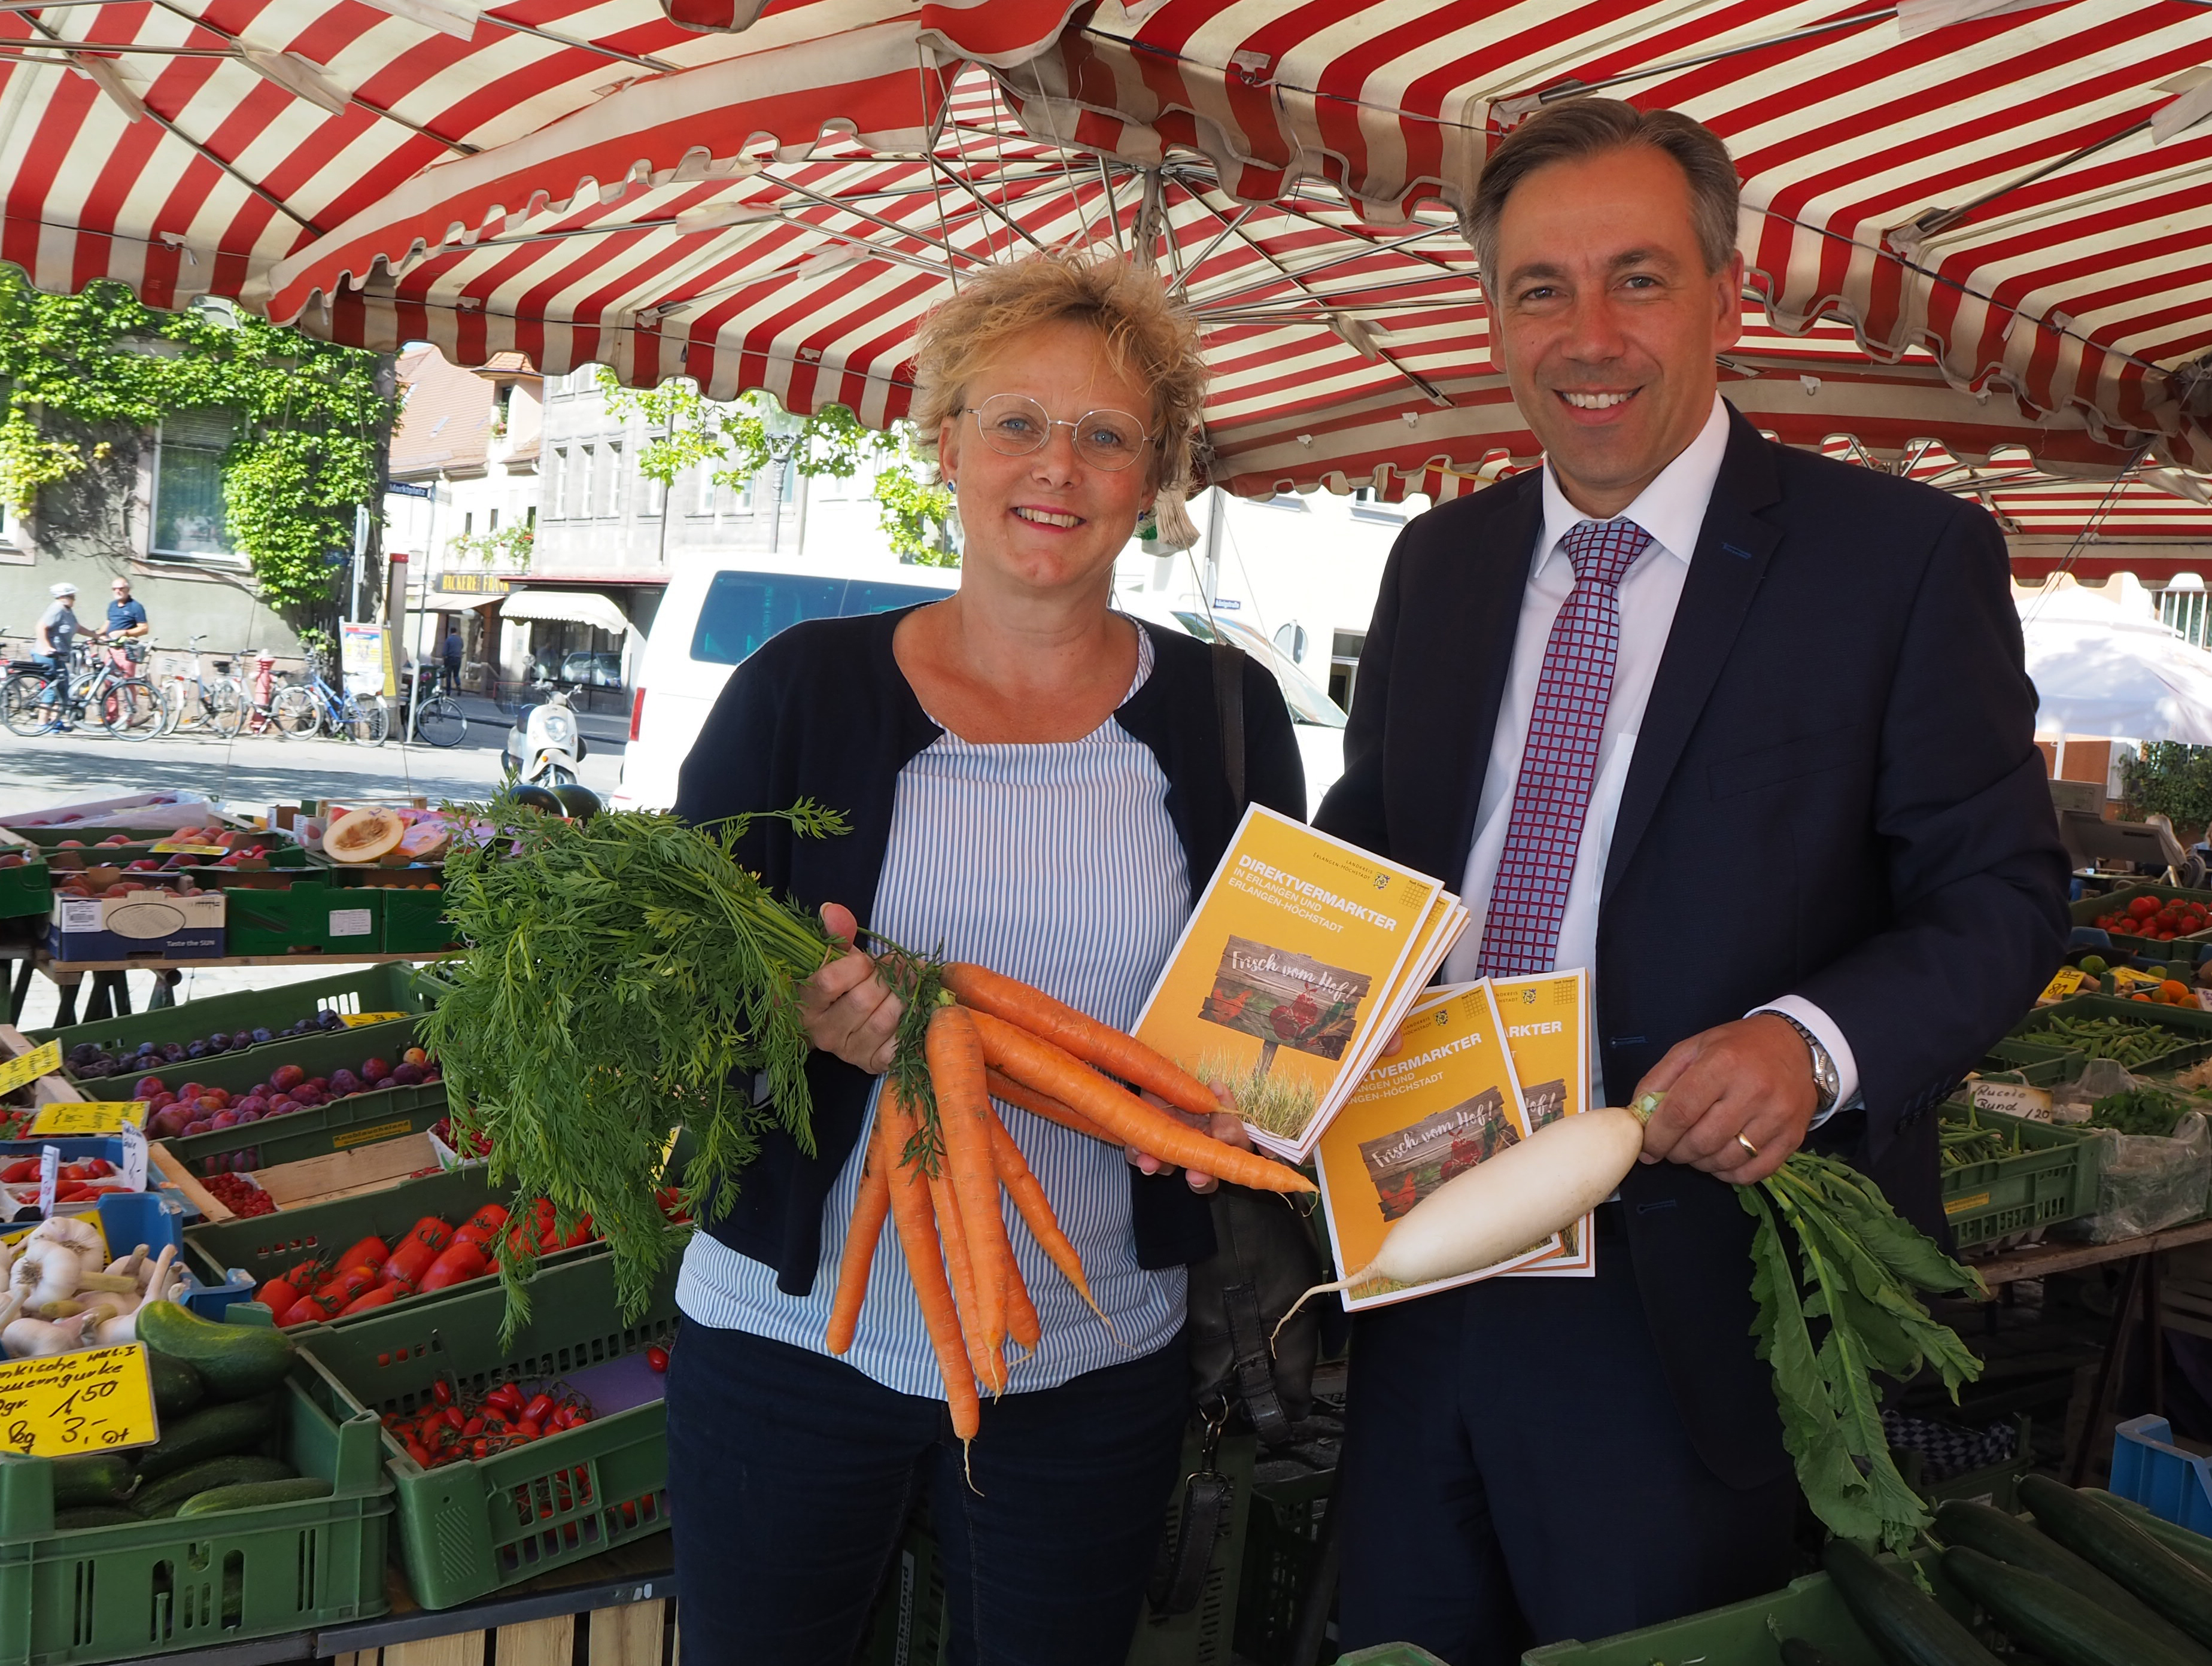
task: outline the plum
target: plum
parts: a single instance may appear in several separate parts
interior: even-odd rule
[[[288,1096],[279,1094],[268,1100],[264,1116],[275,1116],[289,1114],[300,1108],[298,1103]]]
[[[184,1133],[186,1136],[195,1135],[210,1131],[212,1122],[204,1118],[197,1118],[185,1127]]]
[[[349,1069],[341,1068],[332,1073],[329,1081],[329,1090],[334,1097],[343,1097],[362,1091],[363,1084],[356,1073]]]
[[[239,1118],[237,1113],[228,1109],[218,1111],[210,1121],[210,1127],[214,1129],[224,1129],[238,1125]]]
[[[260,1113],[255,1110],[242,1109],[236,1109],[224,1114],[234,1116],[236,1119],[236,1125],[248,1124],[259,1120]]]
[[[172,1105],[150,1114],[148,1123],[149,1130],[158,1139],[176,1138],[185,1131],[190,1117],[179,1106]]]
[[[257,1027],[252,1032],[252,1041],[258,1044],[269,1043],[274,1039],[272,1032],[265,1027]]]
[[[407,1049],[402,1055],[402,1063],[421,1066],[428,1064],[428,1059],[426,1050],[419,1047]]]
[[[217,1050],[228,1050],[231,1038],[227,1032],[215,1032],[207,1038],[207,1043],[210,1049]]]
[[[333,1010],[325,1008],[319,1013],[316,1022],[318,1027],[325,1031],[337,1030],[343,1027],[343,1018]]]
[[[270,1079],[271,1086],[280,1091],[285,1091],[307,1080],[307,1073],[301,1066],[285,1063],[272,1072]]]
[[[319,1091],[326,1091],[329,1085],[329,1078],[320,1075],[309,1078],[306,1085],[315,1088]]]
[[[181,1043],[169,1043],[162,1045],[160,1050],[164,1060],[172,1063],[184,1061],[186,1056],[186,1049]]]
[[[393,1085],[417,1085],[423,1079],[423,1069],[421,1065],[410,1062],[404,1062],[393,1068],[388,1081]]]
[[[196,1040],[187,1044],[185,1051],[187,1058],[195,1061],[208,1057],[210,1049],[207,1043]]]
[[[204,1103],[210,1103],[217,1109],[228,1108],[231,1104],[231,1097],[228,1091],[219,1088],[203,1088],[200,1096]]]
[[[364,1081],[373,1084],[380,1082],[391,1073],[392,1067],[381,1059],[372,1057],[364,1061],[357,1073]]]
[[[149,1074],[141,1077],[133,1085],[133,1097],[149,1098],[167,1091],[167,1085],[162,1077]]]

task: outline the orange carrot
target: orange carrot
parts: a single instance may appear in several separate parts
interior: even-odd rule
[[[915,1116],[895,1089],[884,1095],[878,1107],[880,1152],[885,1154],[891,1213],[946,1391],[950,1417],[955,1432],[964,1443],[975,1438],[980,1427],[980,1398],[961,1335],[957,1310],[945,1275],[930,1201],[927,1178],[919,1166],[900,1163],[900,1156],[915,1132]]]
[[[1018,1146],[1002,1126],[992,1130],[993,1155],[998,1175],[1041,1247],[1098,1316],[1110,1326],[1091,1293],[1077,1251],[1059,1225],[1046,1194],[1028,1166]]]
[[[942,1169],[927,1181],[934,1217],[955,1298],[963,1343],[975,1376],[995,1395],[1003,1392],[1006,1385],[1002,1351],[997,1347],[997,1337],[984,1329],[970,1243],[953,1185]]]
[[[1314,1192],[1315,1185],[1293,1168],[1227,1145],[1178,1122],[1115,1085],[1061,1049],[1012,1025],[980,1012],[971,1015],[988,1061],[1016,1080],[1059,1099],[1123,1142],[1154,1157],[1255,1189],[1285,1193]]]
[[[1017,1269],[1007,1281],[1006,1294],[1008,1316],[1009,1334],[1014,1342],[1030,1354],[1036,1352],[1041,1340],[1041,1322],[1025,1286]]]
[[[842,1356],[852,1345],[866,1294],[877,1245],[890,1207],[890,1166],[896,1165],[897,1153],[892,1152],[888,1166],[882,1152],[880,1133],[872,1134],[866,1160],[842,1252],[837,1285],[829,1322],[827,1344],[831,1353]],[[879,1116],[877,1125],[879,1131],[884,1122]]]
[[[988,1091],[993,1098],[1004,1101],[1081,1134],[1110,1145],[1122,1145],[1096,1125],[1049,1096],[1030,1088],[993,1067],[986,1070]]]
[[[967,1237],[983,1335],[994,1347],[1006,1330],[1005,1281],[1012,1261],[991,1155],[988,1125],[997,1118],[988,1102],[982,1051],[970,1012],[956,1005],[945,1005],[932,1014],[925,1043],[927,1063],[936,1097],[945,1160]]]
[[[1218,1102],[1203,1082],[1141,1041],[1100,1023],[1024,983],[977,965],[953,962],[944,968],[944,982],[962,1002],[1051,1043],[1080,1060],[1139,1087],[1193,1115],[1206,1116],[1219,1108]]]

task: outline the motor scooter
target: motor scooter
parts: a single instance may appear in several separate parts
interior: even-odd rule
[[[533,679],[530,690],[542,699],[522,707],[504,743],[502,767],[509,783],[518,781],[550,788],[578,783],[577,763],[587,752],[567,690],[540,677]]]

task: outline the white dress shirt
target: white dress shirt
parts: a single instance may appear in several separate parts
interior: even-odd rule
[[[1592,788],[1553,959],[1555,969],[1589,968],[1594,979],[1600,897],[1620,802],[1644,714],[1729,441],[1728,410],[1717,394],[1711,416],[1697,436],[1622,513],[1653,539],[1619,585],[1620,630],[1615,671]],[[1445,979],[1459,982],[1474,978],[1492,885],[1507,835],[1519,769],[1545,655],[1556,616],[1573,589],[1576,576],[1562,542],[1574,526],[1592,519],[1570,503],[1547,465],[1541,478],[1543,522],[1518,620],[1510,672],[1495,727],[1461,894],[1473,921],[1445,962]],[[1848,1042],[1827,1013],[1800,995],[1780,992],[1761,1007],[1792,1017],[1820,1039],[1837,1067],[1840,1088],[1832,1109],[1850,1104],[1858,1093],[1858,1073]],[[1599,1037],[1591,1037],[1593,1104],[1605,1104]]]

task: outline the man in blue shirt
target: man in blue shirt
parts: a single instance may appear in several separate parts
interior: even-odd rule
[[[148,615],[143,604],[132,598],[131,582],[126,575],[114,579],[112,587],[112,599],[107,610],[107,624],[105,636],[107,640],[143,639],[149,634]]]

